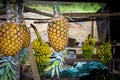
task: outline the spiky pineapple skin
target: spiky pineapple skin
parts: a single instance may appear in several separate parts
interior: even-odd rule
[[[19,52],[22,47],[23,42],[22,38],[23,38],[22,34],[23,28],[17,24],[13,23],[6,23],[2,25],[1,24],[0,31],[1,32],[0,35],[1,33],[0,38],[0,45],[1,43],[0,48],[1,53],[7,56],[11,56],[15,55]]]
[[[23,40],[24,44],[23,42],[23,48],[27,48],[29,46],[31,38],[31,36],[29,28],[24,24],[20,25],[23,27]]]
[[[56,19],[52,18],[54,19],[48,23],[48,30],[47,28],[48,38],[51,45],[55,51],[60,51],[65,50],[63,49],[67,46],[68,40],[68,35],[69,23],[65,17],[61,15],[59,18],[58,20],[58,18]]]
[[[23,25],[18,24],[16,23],[12,23],[6,22],[0,26],[0,54],[3,56],[14,56],[19,53],[21,49],[27,47],[30,42],[30,38],[26,38],[28,39],[24,38],[30,35],[26,34],[23,33],[28,32],[24,29]]]

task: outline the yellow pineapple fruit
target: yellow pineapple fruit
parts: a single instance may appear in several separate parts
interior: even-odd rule
[[[22,31],[23,33],[23,29],[20,25],[19,27],[19,24],[13,23],[4,23],[4,24],[0,26],[0,45],[1,43],[0,48],[1,54],[8,56],[12,56],[15,55],[21,50],[23,42],[22,37],[23,39]]]
[[[23,48],[27,48],[29,45],[31,37],[29,28],[24,24],[20,25],[23,27],[23,40],[24,44],[23,42]]]
[[[28,33],[26,29],[25,30],[24,26],[16,23],[9,23],[7,22],[3,24],[0,26],[0,54],[3,56],[13,56],[19,53],[19,51],[23,48],[27,48],[30,42],[30,33]]]
[[[52,20],[48,23],[48,29],[47,30],[48,34],[48,38],[51,45],[55,51],[60,51],[65,50],[63,49],[67,46],[68,40],[68,35],[69,23],[67,19],[65,17],[60,14],[58,8],[57,10],[55,5],[54,10],[54,15],[55,15]]]

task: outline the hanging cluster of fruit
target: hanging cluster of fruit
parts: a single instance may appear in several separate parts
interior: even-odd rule
[[[36,39],[32,42],[32,46],[34,50],[35,54],[34,54],[36,62],[38,67],[38,72],[39,70],[40,75],[42,75],[45,69],[48,65],[50,62],[50,57],[52,52],[48,44],[43,41],[36,27],[32,24],[31,25],[35,32],[37,36],[37,39]]]
[[[111,43],[109,42],[105,42],[104,39],[104,33],[102,36],[102,45],[100,45],[97,49],[98,57],[99,57],[101,62],[105,63],[109,62],[112,58],[111,45]]]
[[[6,1],[7,17],[7,21],[1,24],[0,27],[0,80],[17,80],[19,77],[19,55],[16,55],[19,53],[29,46],[30,40],[30,32],[26,25],[25,24],[23,19],[21,18],[23,18],[21,14],[21,10],[18,9],[21,8],[17,5],[19,4],[15,2],[19,0],[4,0]],[[20,63],[23,62],[23,59],[21,62],[21,58],[20,60]],[[24,59],[26,59],[25,57]]]
[[[111,45],[109,42],[104,42],[102,45],[101,44],[97,50],[97,52],[101,62],[105,63],[109,62],[112,58]]]
[[[83,57],[90,59],[92,55],[94,52],[95,40],[92,38],[91,38],[90,34],[89,34],[87,39],[83,42],[82,49],[82,53]]]
[[[69,23],[67,19],[63,16],[60,14],[59,6],[55,4],[54,4],[53,8],[54,12],[54,16],[50,22],[48,23],[48,27],[47,31],[48,33],[48,37],[50,44],[53,48],[55,51],[60,51],[65,50],[63,49],[67,46],[68,40],[68,35]]]
[[[27,48],[29,46],[30,40],[30,32],[26,25],[24,24],[26,23],[19,23],[18,17],[20,20],[20,16],[15,14],[18,14],[18,10],[19,9],[15,8],[15,10],[13,10],[14,8],[11,9],[7,7],[8,9],[7,11],[10,13],[7,13],[8,18],[7,22],[6,22],[1,25],[0,26],[0,56],[14,56],[19,53],[19,51],[23,48]],[[13,3],[12,7],[16,7],[17,6],[14,4]]]

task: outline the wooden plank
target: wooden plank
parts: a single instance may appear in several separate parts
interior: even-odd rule
[[[101,18],[103,17],[99,18],[91,18],[87,17],[89,18],[74,18],[68,19],[70,23],[71,22],[78,22],[91,21],[95,21],[98,20],[96,21],[107,19],[111,20],[115,19],[120,18],[120,17],[112,18]],[[51,19],[45,19],[47,20],[43,19],[38,19],[30,18],[26,18],[26,20],[38,20],[40,21],[35,21],[33,22],[37,24],[40,23],[46,23]],[[71,19],[72,19],[72,20],[71,21]]]
[[[28,46],[29,54],[29,58],[30,64],[32,71],[34,80],[41,80],[39,74],[36,62],[35,61],[34,55],[33,52],[32,45],[31,42],[29,48]]]
[[[94,38],[94,21],[92,21],[91,24],[91,37]]]
[[[89,59],[83,58],[74,58],[76,59],[69,58],[65,58],[65,62],[69,64],[74,64],[74,62],[87,62],[96,61],[100,61],[100,59],[98,58],[93,58]],[[118,58],[115,58],[111,59],[111,62],[120,62],[120,59]]]
[[[88,17],[92,17],[90,18],[95,17],[105,17],[116,16],[120,16],[120,12],[115,12],[111,13],[61,13],[65,16],[74,17],[82,17],[80,18]]]

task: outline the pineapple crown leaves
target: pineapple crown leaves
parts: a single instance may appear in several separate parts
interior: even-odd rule
[[[59,15],[60,13],[60,4],[59,0],[58,0],[57,4],[55,1],[53,4],[53,11],[54,15]]]
[[[0,80],[17,80],[15,79],[16,77],[16,71],[13,66],[16,66],[15,61],[13,57],[9,56],[10,57],[2,57],[0,60],[0,65],[1,63],[0,68]]]
[[[59,74],[62,69],[62,67],[64,63],[64,56],[62,52],[54,52],[51,56],[51,57],[55,57],[56,58],[52,58],[51,61],[51,65],[46,68],[45,71],[47,72],[51,71],[51,77],[54,77],[56,75],[58,77],[61,75]],[[55,75],[55,73],[56,73],[56,74]]]
[[[29,49],[25,48],[21,50],[20,53],[20,65],[25,64],[28,62],[28,50]]]

